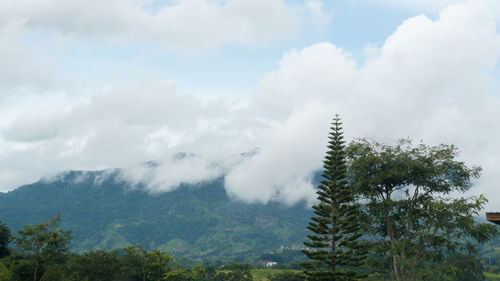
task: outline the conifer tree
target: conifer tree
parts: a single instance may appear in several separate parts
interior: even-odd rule
[[[365,257],[365,250],[362,243],[359,239],[361,235],[359,220],[360,213],[354,199],[354,194],[348,182],[347,177],[346,155],[340,118],[337,114],[333,121],[329,138],[328,150],[324,162],[323,178],[318,187],[317,194],[318,203],[313,206],[315,215],[311,219],[307,228],[312,232],[304,244],[307,248],[303,251],[310,260],[302,264],[307,280],[355,280],[364,277],[355,269],[363,264]]]

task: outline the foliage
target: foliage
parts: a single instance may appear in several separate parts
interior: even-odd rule
[[[93,250],[81,255],[73,254],[68,261],[68,270],[72,280],[77,281],[91,280],[102,281],[111,281],[116,280],[119,275],[121,267],[121,259],[117,251],[109,252],[103,249]]]
[[[301,281],[305,280],[305,276],[301,273],[291,272],[282,272],[284,273],[279,273],[271,276],[269,279],[269,281]]]
[[[170,281],[195,281],[196,279],[196,273],[193,271],[189,269],[176,269],[167,273],[166,273],[163,280]]]
[[[1,259],[9,255],[9,252],[8,245],[11,239],[10,230],[5,224],[0,221],[0,259]]]
[[[449,254],[457,252],[476,253],[478,248],[474,241],[481,243],[489,240],[497,233],[495,226],[488,224],[477,224],[474,219],[487,201],[483,196],[464,198],[455,198],[459,194],[469,190],[472,185],[472,180],[480,175],[480,167],[469,167],[459,160],[457,148],[449,145],[429,146],[422,144],[414,146],[407,140],[401,140],[394,146],[387,145],[364,139],[351,142],[347,150],[350,163],[349,175],[364,204],[363,226],[365,231],[376,241],[372,249],[378,262],[372,262],[373,266],[387,270],[391,269],[396,280],[410,280],[415,274],[415,265],[419,266],[423,261],[439,261]]]
[[[462,255],[456,255],[449,257],[447,257],[444,263],[436,266],[430,270],[421,269],[420,272],[421,280],[430,281],[441,281],[439,280],[448,281],[480,281],[485,280],[483,273],[483,269],[481,264],[479,260],[474,256]]]
[[[304,263],[304,272],[309,280],[334,280],[342,278],[344,280],[354,280],[360,277],[355,269],[363,264],[365,257],[365,250],[359,239],[362,234],[360,230],[359,219],[360,214],[358,205],[354,202],[354,193],[347,180],[347,171],[345,149],[340,119],[336,115],[329,137],[328,151],[324,161],[324,171],[322,175],[323,179],[318,188],[317,194],[318,203],[313,206],[315,215],[311,219],[307,228],[312,232],[304,244],[308,248],[303,251],[310,260]]]
[[[71,239],[71,231],[64,231],[58,228],[57,225],[60,220],[60,216],[58,215],[46,222],[32,226],[25,225],[23,230],[18,231],[19,237],[15,237],[14,241],[18,249],[22,251],[26,258],[22,264],[29,269],[32,280],[37,281],[42,279],[45,274],[55,274],[56,269],[54,268],[55,264],[60,263],[64,260],[68,251],[67,245]]]
[[[252,281],[253,277],[251,271],[251,267],[247,265],[240,265],[242,266],[232,267],[232,270],[229,271],[225,270],[217,273],[214,280],[219,281]]]
[[[500,274],[497,274],[485,272],[483,273],[486,279],[486,280],[493,281],[500,281]]]
[[[427,262],[423,264],[413,266],[412,271],[412,275],[407,277],[405,280],[418,281],[481,281],[485,279],[482,266],[477,257],[465,255],[454,255],[456,256],[451,256],[440,262]],[[393,274],[383,273],[377,273],[369,276],[365,281],[376,281],[389,280]]]
[[[172,258],[168,255],[164,254],[157,250],[149,252],[140,245],[126,247],[124,250],[126,254],[122,257],[123,263],[122,271],[128,275],[132,280],[143,281],[160,280],[163,275],[171,269],[169,263]]]
[[[251,266],[247,265],[231,264],[231,270],[226,269],[222,271],[217,272],[214,267],[203,267],[199,265],[196,266],[191,269],[181,269],[179,268],[171,271],[165,274],[164,280],[169,281],[252,281]]]
[[[23,224],[34,224],[52,217],[59,211],[64,219],[61,223],[61,227],[72,230],[73,238],[70,246],[73,251],[82,253],[92,249],[119,249],[132,245],[140,244],[149,251],[157,249],[175,256],[178,262],[183,257],[194,259],[196,264],[201,257],[204,263],[208,259],[245,262],[264,253],[278,249],[282,245],[287,246],[300,245],[308,232],[305,228],[312,211],[303,204],[288,206],[275,202],[264,205],[260,204],[250,204],[232,200],[225,191],[223,178],[192,185],[183,185],[169,192],[150,194],[145,188],[121,181],[117,170],[91,172],[72,171],[60,175],[53,181],[41,181],[21,187],[8,193],[0,193],[0,213],[4,222],[13,230],[21,229]]]
[[[11,275],[9,270],[1,260],[0,263],[0,281],[10,281],[10,275]]]

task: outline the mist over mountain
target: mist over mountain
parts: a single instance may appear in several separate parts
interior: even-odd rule
[[[153,189],[148,185],[154,182],[155,173],[150,172],[162,165],[157,161],[151,161],[140,165],[144,169],[149,169],[150,173],[143,173],[134,181],[123,176],[131,173],[124,169],[111,169],[99,171],[70,171],[58,174],[18,188],[7,193],[0,193],[0,220],[4,221],[14,232],[21,229],[23,225],[30,225],[45,221],[59,213],[62,217],[61,228],[73,231],[72,250],[81,251],[100,248],[113,249],[129,245],[140,244],[148,249],[160,249],[166,252],[196,258],[233,257],[241,255],[260,254],[266,253],[284,246],[299,246],[307,233],[306,226],[312,213],[305,201],[291,206],[279,202],[259,203],[247,203],[236,199],[228,195],[224,186],[224,172],[212,174],[202,180],[189,183],[179,183],[166,189]],[[178,161],[191,155],[177,155]],[[155,185],[161,187],[160,180]]]

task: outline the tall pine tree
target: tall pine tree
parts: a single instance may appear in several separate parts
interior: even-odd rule
[[[315,216],[313,216],[307,228],[312,232],[304,244],[307,248],[303,251],[310,260],[302,264],[307,280],[356,280],[364,276],[355,269],[363,264],[365,257],[365,250],[362,243],[359,239],[361,235],[359,220],[360,213],[354,199],[354,194],[348,183],[345,148],[340,118],[337,114],[333,121],[329,138],[328,150],[324,162],[323,180],[319,184],[317,192],[318,203],[313,206]]]

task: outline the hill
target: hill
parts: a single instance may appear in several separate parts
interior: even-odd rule
[[[259,255],[275,250],[283,246],[301,245],[307,232],[305,228],[313,212],[303,204],[285,206],[278,203],[260,204],[249,204],[233,200],[225,193],[223,176],[210,181],[191,185],[182,185],[173,191],[154,194],[149,193],[145,189],[116,179],[121,169],[102,171],[71,171],[60,174],[52,180],[42,180],[16,189],[7,193],[0,193],[0,220],[4,221],[14,232],[22,228],[23,224],[30,225],[44,221],[60,213],[62,218],[61,228],[73,231],[72,250],[78,252],[99,248],[113,249],[132,244],[140,244],[149,250],[160,249],[166,252],[191,258],[206,259],[219,258],[225,260],[240,256]]]

